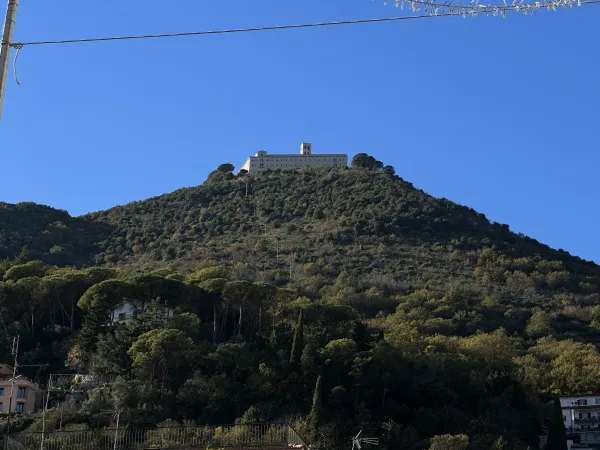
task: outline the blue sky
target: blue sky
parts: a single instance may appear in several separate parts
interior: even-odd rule
[[[0,199],[8,202],[33,201],[68,210],[75,215],[157,195],[182,187],[200,184],[219,163],[230,162],[238,167],[254,151],[298,152],[300,141],[313,142],[314,152],[367,152],[396,167],[398,174],[429,193],[473,207],[491,218],[555,247],[600,262],[600,242],[597,235],[600,153],[598,123],[600,64],[596,51],[600,7],[592,5],[529,16],[449,18],[315,29],[124,42],[26,47],[18,58],[19,86],[9,79],[0,129],[2,160]],[[65,0],[21,2],[14,39],[20,41],[187,31],[392,16],[409,13],[383,4],[383,0],[306,0],[299,2],[276,0],[130,0],[117,2]]]

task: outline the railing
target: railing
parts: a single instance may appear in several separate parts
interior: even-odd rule
[[[600,444],[600,432],[591,430],[575,430],[567,432],[567,434],[569,439],[573,439],[575,442],[579,444],[596,445]]]
[[[308,445],[289,424],[249,424],[247,425],[233,425],[151,428],[131,428],[72,431],[28,432],[17,433],[5,438],[3,450],[144,450],[159,449],[163,450],[188,449],[216,450],[228,448],[243,449],[258,449],[262,448],[281,449],[286,448],[308,450]]]
[[[585,418],[586,417],[580,417],[582,418],[576,417],[574,418],[574,422],[575,424],[580,423],[600,423],[600,417],[596,416],[591,416],[593,417],[589,417]]]

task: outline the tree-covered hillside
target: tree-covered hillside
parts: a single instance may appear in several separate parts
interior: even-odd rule
[[[369,261],[356,261],[360,272],[376,269],[377,261],[399,259],[395,249],[420,247],[445,246],[464,251],[491,246],[511,257],[534,256],[564,261],[576,270],[598,269],[560,251],[555,251],[535,241],[510,232],[508,226],[489,222],[485,216],[447,200],[432,197],[398,177],[386,173],[363,170],[305,170],[297,172],[270,172],[206,183],[199,187],[182,189],[170,194],[89,215],[85,219],[109,224],[115,228],[111,238],[101,243],[103,248],[96,263],[169,260],[209,255],[222,259],[253,253],[252,261],[259,270],[276,267],[270,256],[277,246],[285,253],[295,253],[302,261],[327,254],[344,256],[339,260],[347,271],[355,266],[347,258],[353,247],[362,246],[361,255]],[[379,246],[385,246],[392,254],[381,255]],[[394,272],[398,267],[386,267]]]
[[[516,449],[537,448],[537,437],[553,420],[552,395],[600,391],[600,272],[598,266],[511,232],[506,225],[490,223],[482,214],[444,199],[433,198],[394,175],[393,169],[377,162],[364,169],[270,172],[234,177],[231,165],[220,166],[203,185],[75,219],[65,213],[29,204],[0,208],[1,252],[8,257],[0,271],[1,340],[19,334],[22,338],[23,364],[51,363],[49,367],[29,373],[44,384],[48,372],[67,369],[93,373],[111,382],[107,390],[92,391],[79,403],[67,404],[48,421],[82,429],[106,425],[97,412],[118,407],[129,426],[152,426],[167,421],[210,423],[289,420],[309,439],[330,449],[345,448],[349,436],[360,429],[383,440],[380,448],[433,448]],[[128,324],[107,326],[107,313],[125,298],[134,298],[150,307]],[[160,304],[175,307],[180,314],[165,319]],[[8,346],[1,346],[2,362],[9,358]],[[68,248],[57,260],[55,247]]]
[[[8,204],[0,201],[0,259],[42,259],[50,263],[64,265],[71,264],[80,265],[87,264],[99,250],[96,243],[105,239],[109,236],[111,228],[99,222],[91,222],[72,217],[65,211],[33,203]]]

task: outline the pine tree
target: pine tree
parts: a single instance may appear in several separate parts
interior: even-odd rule
[[[317,428],[321,422],[322,416],[322,409],[321,390],[322,378],[320,374],[317,379],[313,396],[313,400],[311,410],[308,417],[308,423],[313,432],[316,432]]]
[[[553,409],[547,443],[545,447],[546,450],[567,450],[567,439],[562,410],[559,398],[555,398],[553,405]]]
[[[296,366],[300,361],[303,349],[304,349],[304,343],[303,320],[303,310],[301,309],[299,313],[297,324],[295,330],[290,357],[290,366]]]
[[[28,245],[24,245],[21,251],[16,260],[17,264],[23,264],[29,261],[30,259],[30,253]]]

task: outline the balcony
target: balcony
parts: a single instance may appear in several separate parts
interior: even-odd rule
[[[574,425],[586,424],[587,425],[600,425],[600,417],[581,418],[575,417],[573,421]]]

